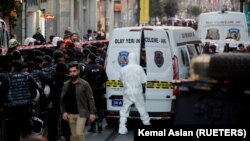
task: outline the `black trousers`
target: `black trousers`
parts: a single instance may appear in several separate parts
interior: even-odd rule
[[[93,94],[94,98],[95,104],[97,112],[98,119],[101,120],[104,118],[104,106],[105,108],[104,101],[104,96],[103,91],[94,90],[93,92],[94,96]]]
[[[97,119],[93,122],[91,124],[91,129],[95,128],[96,126],[96,121],[97,121],[98,126],[99,127],[97,128],[102,127],[102,121],[104,117],[104,106],[105,108],[104,101],[104,89],[93,90],[92,88],[93,92],[93,95],[95,103],[96,110],[97,112],[97,117],[98,115]]]
[[[31,133],[31,129],[32,129],[30,118],[31,120],[31,112],[29,107],[25,106],[21,106],[17,107],[5,108],[5,114],[6,120],[5,118],[6,123],[6,127],[7,141],[19,141],[21,136],[24,137],[25,137]]]
[[[48,139],[51,141],[56,141],[58,137],[58,124],[61,113],[60,115],[60,109],[51,108],[49,109],[48,110],[48,122],[47,120],[48,125],[47,123],[48,129]]]
[[[50,108],[52,109],[48,109],[48,139],[51,141],[56,141],[59,136],[60,133],[61,136],[68,137],[72,134],[71,133],[70,129],[69,124],[68,122],[63,120],[62,117],[61,112],[60,114],[60,109]]]

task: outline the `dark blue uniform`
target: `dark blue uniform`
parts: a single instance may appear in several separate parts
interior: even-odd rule
[[[98,122],[98,130],[101,131],[102,129],[102,121],[104,114],[104,96],[105,90],[104,83],[108,80],[107,75],[104,68],[100,65],[96,64],[95,62],[91,62],[85,67],[84,72],[84,77],[86,80],[90,85],[92,89],[95,102],[96,110],[97,108]],[[93,124],[91,125],[94,129],[95,126],[95,123],[91,123]]]
[[[23,72],[15,72],[13,73],[12,73],[2,81],[1,90],[0,88],[1,94],[1,98],[0,98],[4,104],[4,112],[7,119],[6,121],[7,141],[15,141],[19,140],[20,136],[24,136],[28,135],[31,131],[31,126],[30,122],[31,116],[31,110],[32,106],[31,104],[32,100],[36,95],[37,91],[36,90],[40,88],[38,86],[34,79],[30,75],[22,73]]]

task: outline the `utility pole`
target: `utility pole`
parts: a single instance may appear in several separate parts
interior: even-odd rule
[[[105,0],[105,21],[104,19],[105,23],[104,26],[105,24],[104,30],[107,34],[107,0]]]
[[[124,26],[129,26],[129,15],[128,4],[128,0],[126,0],[126,25]]]
[[[25,39],[27,36],[27,26],[26,28],[27,24],[27,0],[23,0],[25,1],[22,1],[22,40],[21,41],[23,45]]]
[[[243,6],[244,0],[240,0],[240,12],[243,12]]]
[[[69,22],[71,30],[72,29],[76,28],[74,26],[74,16],[75,18],[74,11],[74,7],[75,9],[74,4],[74,2],[76,2],[71,0],[69,4],[70,4],[70,9],[69,7],[70,11],[70,16],[69,20],[71,20]]]
[[[110,8],[109,19],[109,38],[111,38],[113,29],[114,19],[114,0],[111,0]]]
[[[137,10],[138,16],[137,14],[138,20],[138,26],[140,26],[140,0],[137,0],[137,4],[138,6]]]

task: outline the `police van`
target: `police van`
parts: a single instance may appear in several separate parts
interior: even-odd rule
[[[249,41],[248,29],[247,22],[245,14],[241,12],[225,11],[218,11],[214,12],[209,12],[200,14],[199,18],[198,29],[198,34],[204,43],[208,37],[211,41],[218,45],[217,50],[218,52],[222,52],[224,50],[224,46],[227,41],[226,39],[230,37],[235,40],[236,40],[238,44],[240,43],[247,44]]]
[[[189,76],[190,59],[198,55],[200,51],[200,44],[201,42],[195,30],[189,27],[159,26],[147,26],[143,27],[127,27],[114,29],[112,36],[110,40],[107,52],[105,67],[109,79],[106,84],[106,108],[105,114],[108,125],[118,124],[119,112],[123,104],[123,86],[119,78],[120,69],[124,66],[128,64],[128,56],[131,51],[137,54],[137,63],[143,67],[147,76],[147,82],[144,91],[146,109],[151,119],[160,120],[171,119],[173,99],[175,99],[175,95],[178,93],[178,89],[174,87],[171,82],[174,80],[184,79]],[[129,118],[140,118],[139,114],[134,106],[131,107]]]

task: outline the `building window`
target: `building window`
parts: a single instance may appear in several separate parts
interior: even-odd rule
[[[39,5],[38,4],[38,0],[28,0],[27,3],[27,5],[30,7]]]

